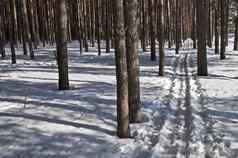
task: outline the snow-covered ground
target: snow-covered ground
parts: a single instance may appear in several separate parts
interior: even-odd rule
[[[142,124],[131,125],[131,132],[134,139],[117,139],[116,134],[116,87],[114,57],[113,52],[99,57],[95,48],[90,48],[90,52],[80,55],[77,42],[69,44],[69,55],[70,79],[71,91],[57,91],[57,69],[54,57],[54,47],[50,46],[36,50],[36,60],[32,61],[22,55],[22,48],[17,48],[18,60],[16,65],[11,65],[9,59],[1,59],[0,66],[0,157],[9,158],[51,158],[55,157],[70,158],[166,158],[174,157],[181,158],[229,157],[236,158],[238,154],[238,104],[238,52],[233,52],[228,49],[228,59],[219,62],[219,56],[213,54],[213,50],[209,50],[209,77],[196,77],[196,55],[195,50],[183,50],[180,55],[175,55],[174,50],[166,49],[166,77],[158,77],[158,63],[150,61],[149,53],[140,53],[141,73],[141,88],[142,110],[148,116],[149,120]]]

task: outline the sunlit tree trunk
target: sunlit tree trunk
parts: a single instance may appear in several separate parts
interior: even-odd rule
[[[127,138],[130,136],[129,125],[129,115],[128,94],[128,78],[127,71],[126,50],[125,34],[124,25],[124,17],[123,4],[123,0],[113,0],[114,14],[114,28],[115,34],[114,32],[115,44],[116,68],[117,84],[117,135],[121,138]]]

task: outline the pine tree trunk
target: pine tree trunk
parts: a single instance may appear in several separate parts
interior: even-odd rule
[[[59,90],[67,90],[69,89],[68,70],[68,63],[67,44],[67,15],[66,4],[66,0],[58,0],[57,4],[57,31],[56,36],[57,42],[56,40],[57,48],[57,59],[58,63],[59,79]]]
[[[29,48],[31,59],[35,58],[34,57],[33,47],[31,37],[30,31],[29,26],[30,28],[29,24],[27,10],[27,3],[26,3],[27,1],[26,0],[22,0],[22,14],[24,31],[23,35],[23,39],[28,43],[29,47]],[[28,54],[26,48],[24,48],[24,54],[26,55]],[[24,47],[26,47],[25,45]]]
[[[0,13],[0,53],[2,58],[5,58],[6,57],[5,48],[4,49],[5,45],[5,41],[4,32],[5,32],[4,27],[4,18],[5,20],[3,12],[4,12],[4,11],[3,7],[5,7],[0,5],[0,10],[1,8]]]
[[[219,54],[219,15],[218,10],[219,10],[218,6],[218,2],[216,2],[215,7],[216,5],[215,10],[215,54]]]
[[[139,73],[139,50],[138,45],[139,41],[138,32],[138,21],[137,10],[138,4],[137,0],[124,0],[125,21],[126,39],[126,43],[127,61],[129,88],[129,103],[130,113],[129,111],[130,118],[130,122],[133,123],[140,122],[139,118],[140,102],[140,94]]]
[[[179,54],[180,45],[181,35],[180,37],[181,31],[180,17],[181,19],[180,14],[180,2],[181,4],[180,0],[176,0],[176,18],[175,16],[176,20],[176,24],[175,28],[176,27],[175,43],[176,47],[175,45],[176,49],[175,47],[176,54]]]
[[[149,17],[150,33],[150,37],[151,53],[151,61],[156,61],[156,50],[155,35],[155,13],[153,5],[153,0],[148,0],[149,2]]]
[[[82,56],[83,52],[83,41],[82,43],[83,36],[82,21],[82,16],[81,7],[82,3],[80,3],[80,0],[77,0],[77,8],[78,16],[77,14],[78,18],[78,39],[80,47],[80,53]]]
[[[130,136],[129,127],[129,115],[128,94],[128,78],[127,71],[126,50],[125,34],[124,25],[124,19],[123,4],[123,0],[113,0],[114,14],[114,28],[115,34],[114,32],[115,44],[116,68],[117,84],[117,135],[121,138],[127,138]]]
[[[27,6],[27,10],[28,18],[29,26],[30,36],[30,40],[31,40],[33,44],[35,49],[37,49],[37,45],[35,33],[34,17],[33,14],[34,16],[32,5],[32,0],[28,0],[27,3],[28,1]],[[34,49],[30,50],[30,58],[33,59],[35,58],[35,55],[33,50]]]
[[[96,34],[97,38],[98,52],[99,57],[101,54],[101,50],[100,35],[100,21],[99,16],[100,18],[99,13],[99,7],[100,1],[98,0],[96,0],[95,8],[96,6],[95,10],[96,9],[95,15],[96,13],[95,18],[96,16]]]
[[[88,43],[88,27],[87,23],[88,25],[87,21],[88,23],[87,16],[87,4],[88,0],[82,0],[83,4],[83,13],[84,17],[83,15],[84,21],[83,20],[84,26],[84,42],[85,52],[88,52],[88,46],[89,48]]]
[[[142,7],[142,40],[141,38],[142,42],[142,46],[143,52],[146,52],[146,17],[145,4],[145,0],[142,0],[142,5],[141,3]]]
[[[207,0],[200,0],[198,1],[197,2],[197,28],[198,46],[198,64],[197,62],[198,68],[198,75],[202,76],[206,76],[208,75],[207,64],[207,60],[206,43],[206,38],[208,25],[207,10],[208,9]]]
[[[5,43],[3,37],[3,32],[0,32],[0,53],[2,58],[5,58],[6,56],[5,49],[4,46],[5,48]]]
[[[226,46],[228,46],[228,35],[229,31],[228,33],[229,29],[229,11],[230,13],[229,9],[230,10],[229,6],[230,0],[224,0],[225,2],[225,7],[226,5],[225,12],[225,38]]]
[[[158,36],[159,44],[159,76],[164,76],[164,55],[165,57],[164,50],[164,33],[163,18],[163,4],[162,0],[159,0],[159,4],[158,7],[159,11],[158,20],[158,32],[159,38]]]
[[[11,60],[12,64],[16,64],[16,57],[15,48],[14,46],[16,42],[16,35],[15,37],[16,31],[16,23],[15,25],[16,17],[16,11],[15,0],[10,0],[10,12],[11,16],[10,14],[11,19],[10,20],[11,22],[9,27],[10,29],[10,40],[11,56]]]
[[[220,50],[221,48],[220,53],[220,59],[223,60],[226,58],[225,52],[226,50],[226,42],[225,37],[226,39],[225,34],[226,31],[224,30],[226,29],[225,26],[225,4],[224,0],[219,0],[220,2],[220,6],[221,12],[220,10],[221,14],[221,40],[220,45],[221,43]]]
[[[238,15],[235,19],[235,35],[234,46],[234,50],[238,50]]]
[[[192,33],[193,47],[195,50],[197,47],[196,32],[196,0],[193,0],[193,5],[192,18],[193,18],[192,23]]]
[[[110,1],[106,0],[106,7],[105,5],[106,9],[106,12],[105,10],[106,14],[106,18],[105,16],[106,20],[106,53],[110,53],[110,38],[109,23],[109,13],[110,15],[109,10],[109,2]]]
[[[207,40],[207,44],[209,48],[212,48],[212,36],[211,21],[211,5],[210,7],[211,3],[210,0],[208,0],[208,25]]]

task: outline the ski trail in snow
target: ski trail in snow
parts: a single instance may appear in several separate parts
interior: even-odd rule
[[[220,133],[216,132],[214,128],[215,122],[212,118],[209,117],[208,108],[207,110],[206,94],[206,90],[202,88],[202,86],[195,72],[195,64],[194,66],[195,61],[193,61],[192,55],[189,55],[189,67],[192,71],[190,72],[194,83],[194,99],[195,97],[194,104],[198,107],[193,107],[195,108],[197,113],[198,113],[198,117],[196,118],[200,117],[197,122],[198,122],[200,118],[201,121],[202,129],[199,130],[200,140],[203,145],[203,149],[204,157],[207,158],[222,158],[220,157],[229,158],[233,158],[231,150],[230,150],[228,145],[223,141],[223,135]]]
[[[164,126],[166,120],[167,114],[172,110],[171,108],[171,104],[170,106],[173,96],[174,98],[173,94],[175,90],[174,90],[176,82],[177,74],[177,70],[179,62],[179,57],[177,57],[174,59],[173,66],[173,72],[172,76],[171,83],[169,90],[169,94],[164,97],[164,99],[161,109],[160,108],[161,114],[157,115],[153,118],[153,124],[154,124],[156,129],[158,130],[156,131],[160,131]]]
[[[176,105],[177,111],[175,111],[175,115],[174,122],[175,122],[172,133],[170,138],[171,140],[171,147],[168,152],[172,155],[177,155],[179,148],[178,143],[177,145],[177,140],[181,138],[181,127],[183,122],[182,121],[183,117],[182,116],[182,107],[183,99],[184,91],[183,93],[184,86],[183,75],[182,77],[183,69],[182,65],[183,63],[183,59],[179,59],[181,60],[179,66],[179,72],[180,74],[178,76],[179,87],[178,92],[177,103]]]
[[[181,145],[180,141],[182,136],[182,125],[184,124],[182,107],[184,95],[184,89],[183,68],[184,60],[183,56],[179,55],[175,60],[173,67],[173,73],[174,73],[171,80],[171,85],[169,91],[169,95],[165,96],[163,104],[165,109],[167,109],[167,111],[162,111],[161,115],[166,115],[165,119],[162,125],[160,125],[160,133],[159,140],[158,144],[154,147],[154,154],[152,154],[152,157],[156,157],[157,153],[158,152],[161,158],[166,157],[164,158],[171,157],[176,157],[179,152],[181,149]]]
[[[192,133],[194,129],[192,110],[191,101],[191,85],[189,72],[187,63],[188,61],[188,55],[187,53],[184,57],[184,62],[183,66],[185,75],[184,74],[185,82],[185,91],[184,106],[185,110],[184,111],[184,122],[185,120],[184,129],[184,133],[183,140],[185,144],[184,148],[183,153],[186,158],[189,158],[191,153],[191,149]]]
[[[207,112],[205,97],[206,95],[199,81],[194,72],[195,68],[194,63],[195,63],[194,56],[191,55],[191,53],[181,53],[175,60],[173,70],[174,74],[171,79],[171,85],[169,90],[169,94],[164,98],[163,107],[160,111],[160,116],[154,118],[154,124],[158,127],[159,137],[157,142],[152,148],[152,158],[158,158],[157,154],[161,158],[223,158],[232,158],[230,150],[222,140],[222,135],[216,132],[213,127],[214,122],[209,116]]]

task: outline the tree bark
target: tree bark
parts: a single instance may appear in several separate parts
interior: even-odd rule
[[[15,37],[16,31],[16,27],[17,27],[15,23],[17,19],[16,12],[15,0],[10,0],[10,15],[11,13],[10,19],[11,17],[10,21],[11,21],[9,28],[10,26],[10,40],[11,56],[11,60],[12,64],[16,64],[16,57],[15,48],[14,46],[16,42],[16,35]]]
[[[129,115],[128,94],[128,78],[127,71],[126,50],[125,36],[124,23],[123,1],[123,0],[113,0],[114,14],[114,28],[115,34],[114,32],[115,44],[116,68],[117,86],[117,135],[121,138],[127,138],[130,136],[129,127]]]
[[[58,0],[56,4],[57,6],[57,31],[56,36],[57,42],[56,40],[57,48],[57,59],[58,63],[59,79],[59,90],[67,90],[69,89],[68,70],[68,63],[67,44],[67,18],[66,1],[64,0]]]
[[[218,10],[219,10],[218,6],[218,2],[216,0],[215,4],[216,2],[215,7],[215,54],[219,54],[219,14]]]
[[[153,0],[148,0],[149,2],[149,17],[150,33],[150,37],[151,53],[151,61],[156,61],[156,50],[155,35],[155,13],[153,5]]]
[[[130,111],[129,114],[130,118],[130,122],[133,123],[140,122],[139,118],[140,104],[140,93],[139,72],[139,50],[138,45],[139,41],[138,32],[138,20],[139,16],[137,14],[137,10],[138,4],[137,0],[124,0],[125,23],[126,37],[126,46],[128,75],[129,87],[128,85],[129,91],[129,107]]]
[[[162,0],[159,0],[159,4],[158,7],[159,11],[158,20],[158,34],[159,38],[158,36],[159,44],[159,76],[164,76],[164,55],[165,57],[164,50],[164,33],[163,18],[163,4]]]
[[[237,16],[234,21],[235,23],[235,35],[234,46],[234,50],[238,50],[238,16]],[[238,11],[237,12],[238,14]]]
[[[220,4],[221,14],[221,40],[220,45],[221,43],[220,50],[221,48],[220,53],[220,59],[223,60],[226,58],[225,52],[226,50],[226,42],[225,31],[226,33],[225,28],[226,30],[225,23],[225,4],[224,0],[219,0]]]
[[[206,76],[208,75],[207,64],[207,60],[206,43],[206,38],[208,25],[207,10],[208,9],[207,0],[197,0],[197,28],[198,46],[198,63],[197,61],[198,69],[198,75],[202,76]]]

